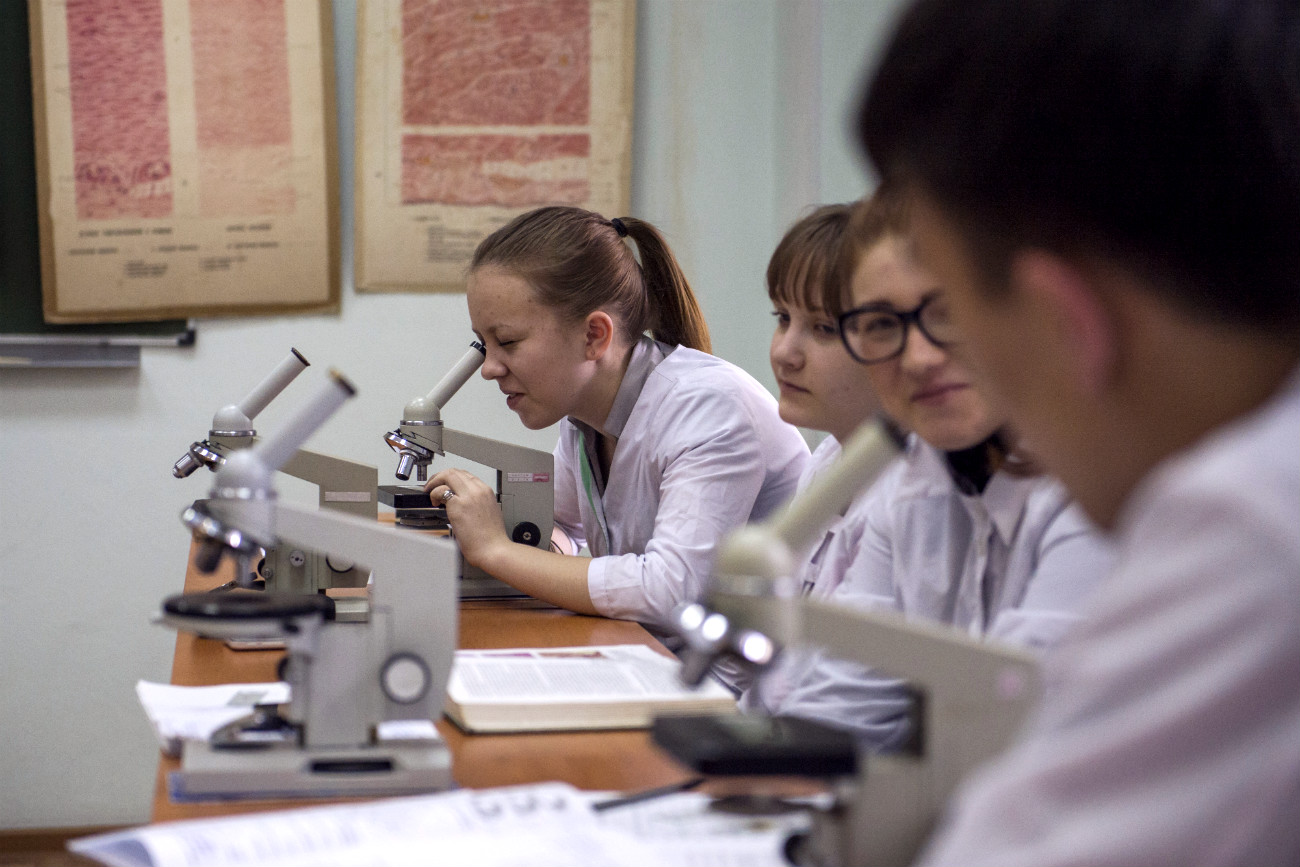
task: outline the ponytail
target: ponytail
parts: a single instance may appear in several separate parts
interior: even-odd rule
[[[579,320],[595,310],[606,310],[616,322],[630,344],[646,332],[664,343],[711,352],[710,334],[692,289],[660,233],[650,223],[630,217],[607,220],[591,211],[565,206],[551,206],[522,214],[484,239],[475,251],[469,271],[488,266],[499,267],[526,280],[541,301],[570,320]],[[631,238],[640,254],[641,264],[623,238]]]
[[[643,281],[654,317],[649,330],[657,341],[672,345],[681,345],[704,352],[711,352],[711,341],[708,329],[694,292],[663,237],[653,225],[635,218],[627,217],[619,220],[638,248]]]

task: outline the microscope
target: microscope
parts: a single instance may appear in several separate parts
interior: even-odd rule
[[[796,848],[797,863],[830,867],[862,867],[911,863],[957,783],[978,764],[1004,750],[1037,698],[1041,680],[1035,658],[1018,649],[976,641],[959,631],[937,624],[909,621],[893,613],[861,611],[801,596],[795,569],[824,526],[876,478],[898,450],[879,422],[870,422],[849,439],[839,460],[769,521],[736,529],[721,547],[705,603],[687,603],[675,611],[676,629],[685,638],[682,679],[697,683],[715,660],[728,655],[758,669],[774,659],[780,646],[815,645],[834,657],[858,662],[884,674],[905,679],[916,698],[912,743],[897,755],[855,755],[849,763],[824,762],[838,778],[833,806],[814,814],[813,832]],[[653,735],[659,745],[702,770],[717,770],[729,760],[735,774],[792,773],[788,760],[772,771],[760,768],[752,757],[763,752],[778,756],[785,744],[765,743],[758,718],[696,718],[656,720]],[[790,756],[807,746],[791,744]],[[809,768],[806,749],[800,760]]]
[[[226,406],[216,412],[207,439],[193,443],[185,455],[173,467],[173,476],[184,479],[203,465],[215,473],[233,452],[251,447],[257,440],[252,420],[310,364],[295,348],[289,355],[239,403]],[[288,474],[319,486],[319,507],[376,521],[378,474],[376,467],[312,451],[299,450],[292,454],[281,469]],[[236,574],[241,587],[250,585],[259,570],[268,590],[283,592],[309,594],[335,587],[363,587],[369,575],[341,556],[294,547],[267,549],[259,569]],[[344,617],[361,618],[365,613],[362,606],[340,614]]]
[[[329,383],[278,434],[229,455],[216,473],[210,498],[187,509],[182,517],[199,544],[194,564],[209,573],[228,555],[245,572],[262,549],[298,547],[342,553],[373,573],[369,618],[364,624],[330,620],[332,600],[322,595],[245,592],[184,594],[166,599],[159,622],[212,638],[283,639],[287,649],[281,672],[292,688],[288,705],[259,707],[253,716],[226,727],[207,742],[186,741],[180,769],[170,782],[174,797],[188,799],[242,797],[373,796],[437,790],[451,786],[451,754],[432,726],[441,711],[457,638],[457,550],[450,540],[386,527],[373,519],[278,503],[271,478],[299,453],[299,446],[355,391],[342,376],[332,372]]]
[[[400,457],[395,477],[407,482],[414,468],[419,482],[427,481],[429,465],[436,455],[453,454],[496,470],[496,494],[507,533],[514,542],[546,549],[550,543],[554,518],[554,457],[548,453],[443,427],[441,408],[483,364],[486,349],[477,340],[425,397],[416,398],[405,406],[399,427],[383,436],[385,441]],[[397,524],[417,528],[447,527],[445,507],[434,507],[422,487],[394,485],[379,487],[379,500],[395,508]],[[461,598],[520,596],[524,594],[467,564],[461,582]]]

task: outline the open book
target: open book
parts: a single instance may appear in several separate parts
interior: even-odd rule
[[[515,732],[648,727],[656,715],[728,713],[736,710],[736,699],[726,687],[710,677],[697,689],[685,685],[679,680],[680,661],[642,645],[598,646],[470,651],[457,651],[447,691],[445,711],[462,729],[471,732]]]

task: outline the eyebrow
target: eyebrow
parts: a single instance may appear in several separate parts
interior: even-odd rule
[[[788,310],[793,308],[801,310],[810,314],[828,315],[827,310],[823,307],[819,306],[815,307],[807,307],[799,303],[775,301],[774,299],[773,304],[774,311]]]
[[[887,301],[879,301],[877,302],[870,302],[850,309],[860,311],[885,311],[895,313],[899,313],[899,308]],[[943,293],[942,288],[935,288],[923,294],[919,303],[911,309],[914,309],[927,303]]]

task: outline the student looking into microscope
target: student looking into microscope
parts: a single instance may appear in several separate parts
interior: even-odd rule
[[[781,387],[782,417],[834,433],[817,451],[813,463],[820,471],[838,451],[838,442],[879,403],[890,420],[909,433],[903,454],[867,492],[862,492],[805,565],[805,592],[846,604],[887,609],[955,626],[971,633],[1038,649],[1049,647],[1077,620],[1079,606],[1110,565],[1110,549],[1058,482],[1038,473],[1016,449],[1016,437],[958,358],[944,290],[913,258],[908,203],[886,188],[854,206],[819,210],[792,228],[772,259],[774,265],[792,258],[783,249],[810,234],[807,225],[837,214],[838,237],[797,267],[768,273],[778,321],[770,356]],[[758,679],[742,703],[775,714],[808,717],[847,729],[878,749],[898,748],[908,737],[911,701],[903,685],[846,662],[833,662],[812,654],[795,654]]]
[[[614,220],[574,207],[546,207],[522,215],[484,239],[473,256],[466,290],[471,322],[486,351],[481,376],[497,383],[510,407],[530,430],[561,425],[555,453],[555,515],[558,547],[566,554],[586,545],[593,557],[574,557],[514,543],[506,534],[492,489],[466,470],[446,469],[432,476],[425,486],[436,504],[446,500],[447,514],[466,561],[529,595],[578,612],[639,621],[664,637],[674,607],[699,596],[718,542],[733,528],[763,517],[790,497],[809,456],[799,431],[782,421],[770,393],[741,369],[710,354],[708,331],[691,288],[661,234],[649,223],[629,217]]]

